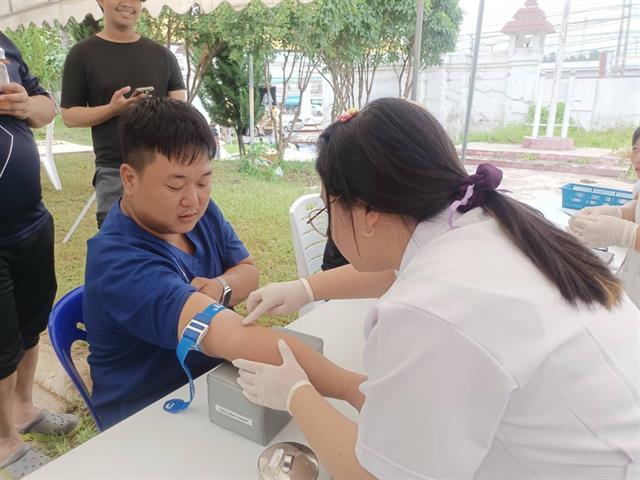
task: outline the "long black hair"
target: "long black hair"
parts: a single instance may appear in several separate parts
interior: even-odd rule
[[[396,214],[417,223],[433,218],[460,197],[459,188],[468,176],[449,137],[435,118],[421,106],[405,100],[393,98],[384,98],[373,101],[354,117],[345,122],[338,120],[325,129],[318,140],[318,156],[316,168],[326,191],[349,210],[358,202],[378,212]],[[609,308],[620,302],[622,291],[620,283],[611,272],[594,254],[571,235],[557,228],[536,210],[496,191],[486,191],[484,208],[497,219],[502,229],[515,244],[558,289],[565,300],[572,305],[582,302],[588,305],[598,303]]]

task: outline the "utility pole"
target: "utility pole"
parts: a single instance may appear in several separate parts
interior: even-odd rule
[[[466,107],[464,128],[463,135],[463,142],[461,156],[462,163],[464,163],[466,158],[468,132],[469,132],[475,84],[475,80],[479,53],[479,48],[481,40],[482,27],[484,8],[484,0],[479,0],[477,23],[476,22],[475,40],[469,84],[469,88]]]
[[[553,137],[557,107],[558,92],[562,76],[562,69],[564,53],[564,49],[567,35],[571,0],[565,0],[563,10],[562,22],[558,42],[556,54],[556,66],[552,88],[551,102],[549,107],[549,111],[546,130],[546,137]]]
[[[624,43],[622,51],[621,63],[620,68],[620,76],[624,76],[625,65],[626,61],[628,45],[630,27],[632,0],[624,0],[627,7],[626,20],[627,20],[626,27]]]
[[[418,80],[421,63],[422,29],[423,31],[424,4],[424,0],[417,0],[417,7],[416,29],[414,37],[413,56],[412,87],[411,85],[411,100],[417,101],[418,89]]]

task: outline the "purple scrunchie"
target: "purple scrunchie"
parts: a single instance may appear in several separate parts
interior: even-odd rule
[[[503,175],[502,171],[496,167],[488,163],[483,163],[478,166],[475,174],[468,176],[461,184],[458,188],[458,194],[461,198],[453,202],[450,207],[449,217],[448,222],[450,227],[453,228],[453,216],[456,211],[464,213],[474,208],[484,205],[487,191],[494,190],[500,185]]]

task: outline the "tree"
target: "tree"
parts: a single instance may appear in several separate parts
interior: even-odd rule
[[[27,27],[21,26],[14,31],[6,31],[7,36],[15,43],[33,74],[39,78],[41,84],[56,97],[59,97],[62,70],[67,50],[62,47],[61,29],[57,26],[48,26],[38,27],[32,24]]]
[[[242,140],[243,134],[249,125],[248,100],[249,96],[248,81],[248,68],[246,62],[236,58],[228,45],[217,56],[210,67],[205,71],[200,91],[200,96],[207,111],[212,119],[218,124],[235,130],[240,153],[245,154],[244,144]],[[261,114],[260,105],[256,100],[257,112]],[[256,66],[261,67],[260,62]]]

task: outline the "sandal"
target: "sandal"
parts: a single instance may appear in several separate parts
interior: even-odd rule
[[[42,409],[39,415],[28,425],[19,431],[20,434],[34,433],[41,434],[66,434],[74,430],[79,423],[79,419],[76,415],[68,414],[62,414],[49,412],[47,409]]]
[[[0,475],[7,473],[10,479],[18,480],[28,475],[48,463],[51,459],[40,452],[31,446],[25,444],[25,445],[12,456],[2,464],[0,464]],[[1,478],[5,478],[3,475]]]

